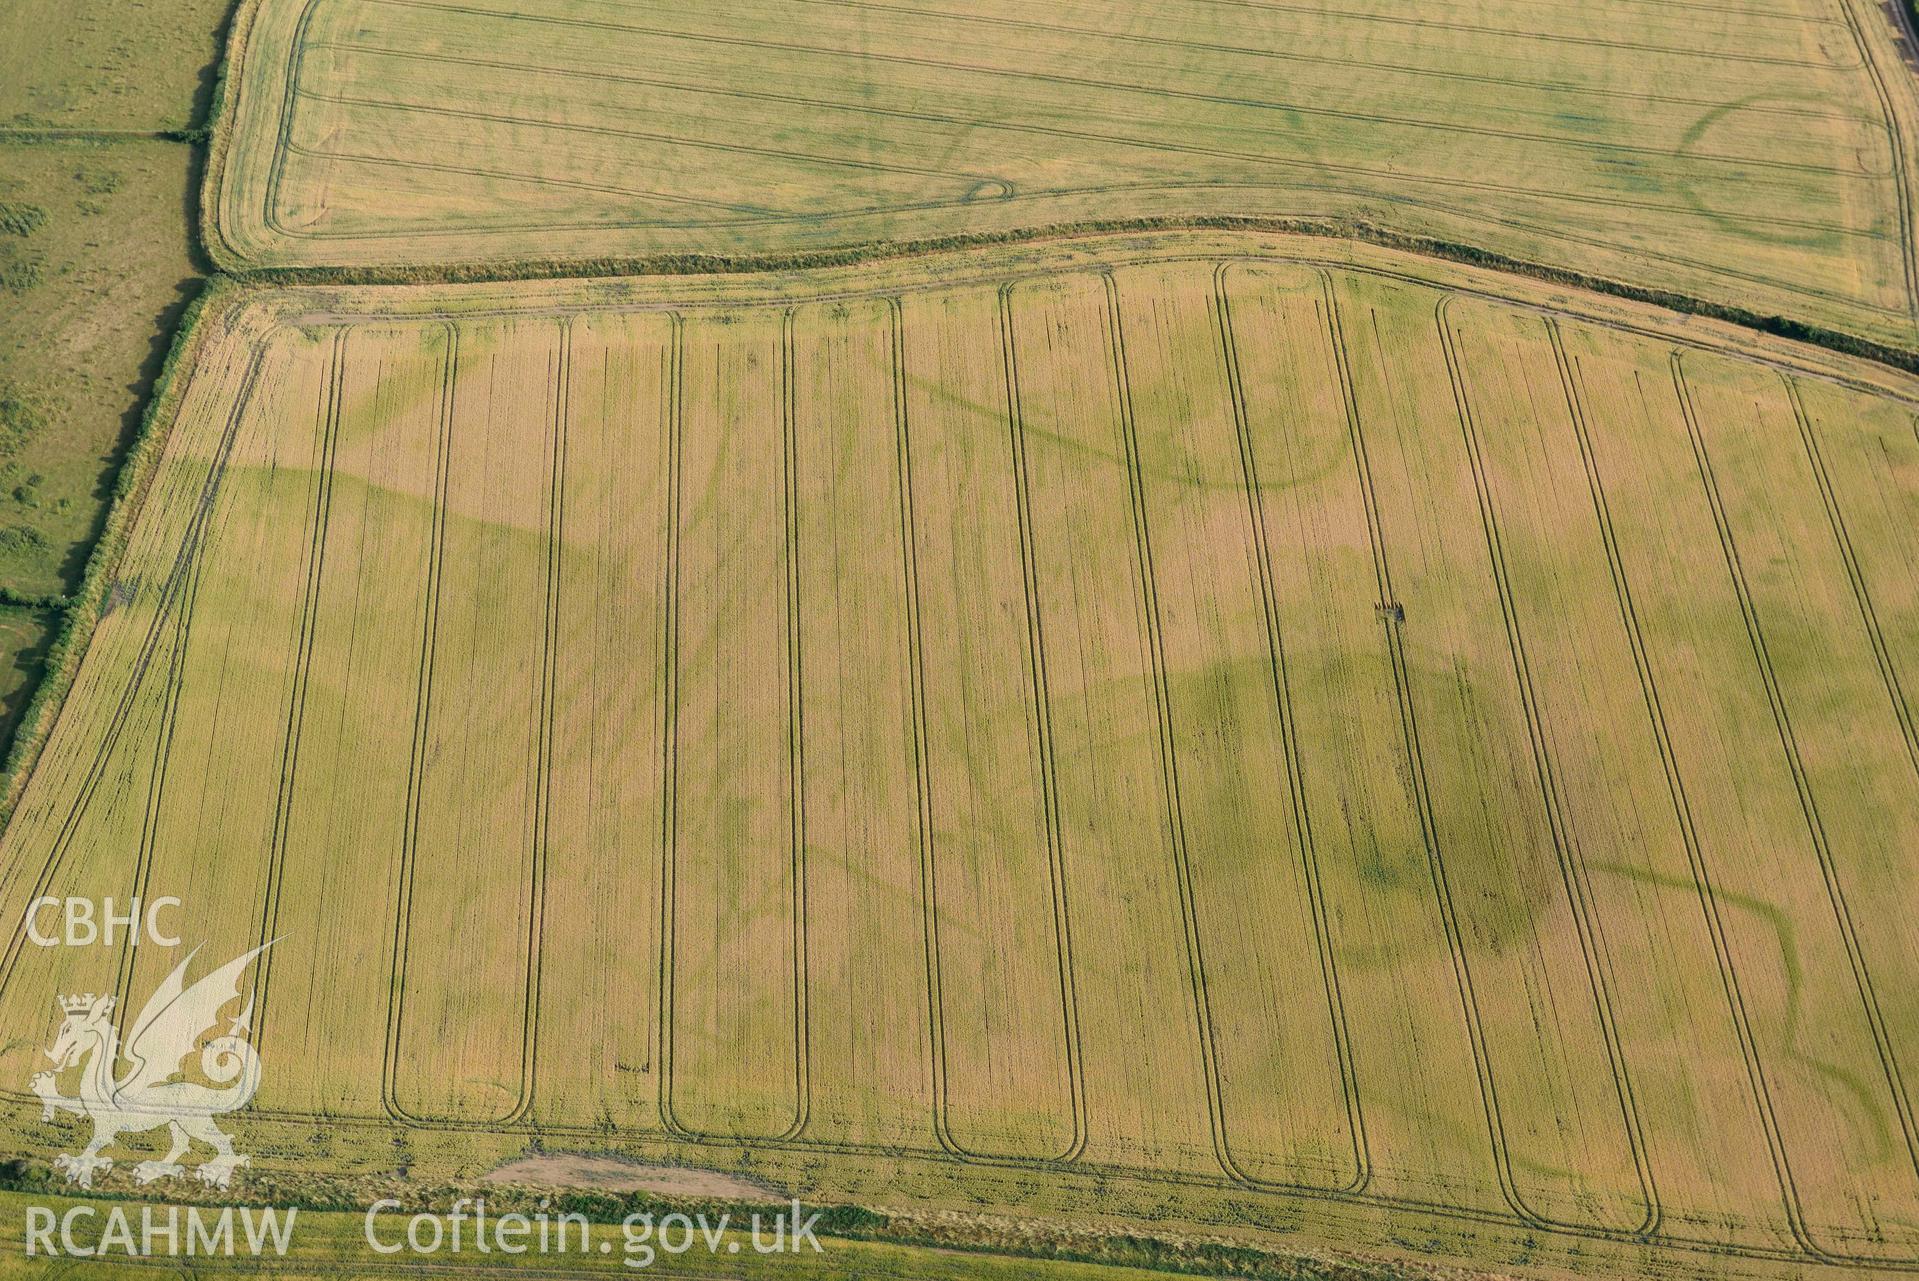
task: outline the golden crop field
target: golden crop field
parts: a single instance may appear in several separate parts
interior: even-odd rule
[[[753,1172],[812,1194],[1319,1242],[1561,1272],[1804,1276],[1801,1268],[1919,1270],[1919,869],[1919,381],[1725,327],[1335,242],[1212,233],[1126,237],[794,276],[251,291],[214,317],[96,636],[0,851],[0,908],[12,922],[35,895],[181,896],[183,933],[225,958],[272,937],[253,1026],[268,1072],[241,1129],[267,1169],[389,1170],[399,1129],[423,1168],[470,1172],[535,1141]],[[35,948],[7,938],[0,1082],[25,1081],[61,991],[149,991],[177,958],[163,949]],[[44,1149],[49,1131],[19,1123],[16,1149]]]
[[[1910,344],[1919,334],[1910,153],[1919,142],[1919,97],[1887,16],[1862,0],[1620,0],[1597,6],[1542,0],[1447,0],[1412,11],[1375,4],[1229,0],[1031,5],[1012,0],[754,0],[717,6],[632,0],[255,0],[244,7],[229,73],[228,126],[207,203],[213,245],[239,267],[604,260],[671,254],[774,254],[1107,220],[1243,215],[1354,220]]]

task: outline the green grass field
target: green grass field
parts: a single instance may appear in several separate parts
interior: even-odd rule
[[[0,641],[0,750],[4,755],[38,685],[43,658],[63,623],[58,601],[75,590],[99,533],[121,460],[138,427],[151,388],[186,302],[200,287],[187,223],[191,170],[186,147],[159,141],[120,141],[110,145],[24,144],[0,139],[0,228],[0,275],[0,588],[36,608],[9,608]]]
[[[94,146],[0,144],[7,166],[0,180],[0,199],[23,211],[24,235],[0,234],[0,274],[13,282],[0,288],[0,531],[0,584],[31,597],[72,592],[92,546],[120,457],[138,425],[145,398],[185,304],[200,288],[183,212],[190,161],[185,147],[156,141]]]
[[[0,587],[11,599],[50,603],[75,591],[99,534],[122,457],[138,428],[150,391],[188,299],[197,293],[206,266],[197,244],[198,165],[188,147],[157,136],[203,124],[210,109],[229,0],[19,0],[0,9]],[[11,610],[0,638],[0,756],[38,683],[41,660],[61,626],[63,610]]]
[[[1919,1181],[1907,1073],[1919,1050],[1911,849],[1919,848],[1919,612],[1908,568],[1919,554],[1919,385],[1874,366],[1337,243],[1213,235],[1130,238],[794,277],[252,292],[216,314],[89,655],[0,852],[5,913],[38,894],[181,896],[184,933],[224,957],[276,936],[254,1027],[269,1074],[243,1132],[270,1171],[345,1174],[390,1168],[398,1125],[413,1169],[458,1177],[534,1141],[747,1171],[814,1198],[962,1207],[1391,1251],[1424,1224],[1423,1255],[1568,1272],[1650,1258],[1673,1272],[1741,1275],[1919,1265]],[[0,1078],[25,1080],[63,991],[147,991],[177,959],[162,950],[35,949],[6,952]],[[41,1153],[73,1141],[66,1128],[15,1123],[14,1144]]]
[[[99,532],[121,458],[139,426],[149,393],[185,305],[201,286],[192,222],[196,169],[186,146],[142,137],[102,137],[74,120],[118,121],[121,113],[84,94],[67,110],[30,114],[34,120],[58,120],[88,136],[56,139],[20,135],[0,116],[0,586],[16,601],[52,603],[74,591]],[[48,25],[46,6],[21,4],[0,13],[0,114],[10,94],[37,85],[102,86],[140,81],[141,66],[126,64],[127,82],[101,78],[71,50],[27,41],[27,27]],[[10,610],[0,640],[0,755],[4,755],[38,682],[41,660],[62,622],[60,609]],[[123,19],[118,40],[137,41]]]
[[[223,28],[232,0],[18,0],[0,11],[0,138],[38,131],[72,131],[84,135],[145,134],[200,125],[211,102]]]
[[[1916,338],[1909,151],[1919,133],[1919,103],[1884,16],[1853,0],[1725,4],[1632,0],[1599,9],[1534,0],[1456,0],[1412,14],[1354,2],[1327,6],[1248,0],[1050,7],[867,0],[762,0],[716,9],[627,0],[306,0],[256,0],[242,14],[230,141],[210,204],[214,245],[238,266],[420,264],[790,252],[1106,219],[1238,214],[1353,219],[1909,343]]]

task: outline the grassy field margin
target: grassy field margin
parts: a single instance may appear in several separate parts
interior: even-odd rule
[[[817,1232],[827,1245],[817,1276],[848,1276],[834,1249],[862,1252],[874,1267],[896,1252],[912,1251],[922,1264],[957,1255],[928,1277],[1014,1276],[1036,1263],[1039,1276],[1098,1280],[1137,1272],[1243,1278],[1255,1281],[1395,1281],[1476,1275],[1432,1266],[1304,1253],[1283,1253],[1222,1241],[1064,1230],[1062,1225],[983,1215],[894,1211],[800,1201],[802,1218],[818,1213]],[[333,1267],[378,1265],[360,1243],[360,1218],[366,1207],[386,1199],[398,1204],[388,1236],[398,1235],[398,1218],[420,1212],[444,1213],[460,1199],[484,1198],[490,1214],[581,1214],[597,1228],[616,1229],[627,1216],[680,1214],[745,1223],[755,1212],[766,1216],[778,1204],[664,1197],[649,1193],[492,1184],[423,1185],[401,1181],[300,1181],[289,1185],[251,1178],[243,1191],[216,1192],[196,1187],[165,1200],[136,1192],[95,1192],[78,1196],[44,1169],[16,1161],[0,1164],[0,1212],[21,1209],[27,1204],[125,1206],[131,1213],[143,1204],[292,1208],[321,1219],[320,1241],[287,1258],[288,1271],[317,1256],[330,1258]],[[783,1276],[809,1276],[808,1256],[793,1255],[765,1271]],[[446,1269],[451,1275],[495,1275],[469,1258]],[[11,1225],[0,1231],[0,1243],[12,1239]],[[584,1265],[599,1261],[583,1254],[572,1261]],[[404,1262],[385,1266],[404,1272]]]
[[[222,182],[227,156],[231,146],[231,130],[220,129],[219,123],[227,117],[238,89],[238,77],[232,74],[244,53],[260,0],[238,0],[229,17],[225,50],[217,68],[206,119],[201,124],[201,135],[205,146],[198,197],[198,240],[216,274],[243,275],[243,265],[227,244],[218,225],[218,218],[207,202],[215,198]]]

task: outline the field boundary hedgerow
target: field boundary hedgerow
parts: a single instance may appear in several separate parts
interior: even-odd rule
[[[1838,327],[1708,299],[1682,290],[1641,285],[1612,276],[1553,265],[1446,237],[1407,231],[1364,217],[1298,217],[1256,214],[1184,214],[1074,219],[1015,227],[894,240],[861,240],[824,248],[770,253],[669,253],[603,256],[521,257],[395,265],[339,266],[254,266],[230,243],[220,222],[221,194],[235,127],[224,127],[242,90],[250,40],[257,17],[268,0],[238,0],[204,131],[208,146],[199,205],[202,244],[217,270],[257,283],[359,285],[504,282],[518,280],[802,271],[919,256],[953,249],[1025,244],[1109,233],[1193,230],[1246,230],[1345,239],[1504,272],[1713,319],[1919,374],[1919,348],[1872,338]],[[1849,4],[1841,4],[1844,20],[1883,107],[1888,93]],[[1919,288],[1919,264],[1910,250],[1903,255],[1909,288]],[[1903,173],[1903,138],[1893,125],[1894,174]],[[1906,186],[1897,184],[1901,223],[1908,221]]]
[[[330,27],[338,11],[311,0],[258,6],[250,44],[235,44],[234,156],[247,159],[227,169],[225,227],[233,251],[266,263],[534,257],[646,253],[659,249],[729,252],[738,245],[827,247],[941,234],[949,221],[1001,230],[1106,217],[1123,210],[1180,217],[1207,212],[1386,218],[1394,227],[1742,303],[1750,289],[1773,290],[1764,307],[1903,343],[1911,340],[1915,289],[1901,138],[1880,136],[1911,117],[1910,92],[1890,97],[1877,65],[1885,56],[1883,36],[1862,26],[1849,1],[1801,0],[1772,16],[1795,24],[1781,47],[1762,36],[1731,41],[1692,31],[1673,38],[1618,39],[1615,32],[1443,21],[1444,15],[1389,15],[1337,9],[1324,18],[1466,32],[1493,42],[1543,39],[1585,58],[1680,57],[1678,84],[1723,62],[1763,64],[1777,73],[1688,94],[1657,93],[1597,109],[1616,129],[1565,128],[1550,100],[1537,109],[1491,107],[1504,124],[1527,122],[1529,129],[1488,129],[1483,113],[1434,110],[1433,94],[1405,78],[1458,71],[1423,58],[1351,63],[1323,52],[1305,59],[1390,81],[1378,113],[1342,96],[1334,107],[1312,92],[1246,94],[1155,76],[1098,76],[899,48],[851,50],[736,23],[683,25],[626,14],[573,15],[525,8],[502,12],[417,0],[374,0],[415,11],[401,29],[441,31],[446,23],[511,20],[537,44],[582,33],[678,49],[686,39],[719,56],[810,60],[851,56],[877,76],[992,77],[994,86],[1011,85],[1004,110],[885,101],[853,103],[830,91],[758,92],[735,82],[731,69],[690,78],[667,67],[636,77],[627,66],[590,67],[554,56],[528,61],[447,57],[441,69],[393,69],[393,58],[440,60],[412,35],[374,40]],[[706,185],[635,183],[564,159],[575,147],[605,148],[622,137],[635,146],[749,153],[763,163],[810,172],[791,201]],[[1124,62],[1132,46],[1168,47],[1227,60],[1300,58],[1285,42],[1186,29],[1187,19],[1126,33],[1020,18],[935,10],[926,21],[976,20],[986,28],[1017,30],[1022,40],[1086,41]],[[557,147],[552,162],[532,169],[506,154],[424,153],[405,143],[342,150],[329,130],[380,134],[391,111],[418,121],[480,119],[546,132]],[[879,130],[1008,131],[1009,148],[947,153],[966,191],[924,190],[925,170],[878,152],[844,153],[827,126],[808,132],[807,118],[859,111]],[[484,84],[486,75],[541,76],[542,94],[572,92],[555,82],[580,76],[623,95],[612,119],[559,119],[512,94],[514,106],[443,87],[396,96],[358,77],[397,77],[401,82]],[[765,100],[738,110],[779,112],[798,134],[767,146],[661,124],[674,110],[653,100],[660,93]],[[822,165],[923,177],[908,190],[846,203],[816,181]],[[1172,119],[1172,102],[1203,102],[1266,140],[1251,146],[1233,130],[1216,137],[1141,127],[1136,121]],[[558,203],[548,216],[503,221],[486,194],[500,181],[533,184]],[[1475,96],[1498,84],[1517,94],[1591,91],[1587,75],[1510,82],[1497,71],[1512,58],[1468,76]],[[460,198],[446,217],[421,221],[379,193],[406,191],[426,173],[433,188]],[[1806,117],[1805,128],[1774,135],[1774,144],[1730,146],[1723,122],[1737,112],[1734,135],[1777,111]],[[1383,158],[1409,128],[1449,155],[1413,171]],[[1112,159],[1087,178],[1049,177],[1034,164],[1053,155]],[[1099,105],[1090,119],[1022,110],[1027,101],[1072,101],[1089,96]],[[1458,155],[1463,134],[1517,149],[1504,164]],[[806,0],[812,5],[901,15],[907,8],[864,0]],[[1798,251],[1828,259],[1832,270],[1770,272]],[[1802,76],[1838,77],[1834,96],[1809,105]],[[1613,170],[1637,172],[1649,164],[1648,184],[1600,178]],[[607,199],[639,202],[638,212],[607,218]],[[1871,218],[1851,189],[1861,181],[1874,185]],[[1701,257],[1687,249],[1695,230],[1717,248]],[[1816,174],[1821,197],[1809,202],[1799,179]],[[409,249],[397,239],[423,235],[437,247]],[[1561,181],[1536,172],[1535,158],[1568,176]],[[254,173],[253,150],[272,150],[262,173]],[[1840,159],[1861,146],[1872,154],[1855,165]],[[1254,9],[1306,12],[1300,5],[1257,4]],[[1541,199],[1560,214],[1511,205]],[[715,180],[734,176],[735,165],[710,168]],[[1841,253],[1850,236],[1871,248]],[[1871,282],[1852,276],[1870,258]],[[1135,166],[1139,155],[1160,156],[1154,166]],[[1787,142],[1804,146],[1791,157],[1777,149]],[[1397,154],[1427,155],[1435,148],[1415,146]],[[302,68],[330,83],[301,82]],[[1591,164],[1592,148],[1611,159]],[[482,225],[464,225],[483,209]]]
[[[369,286],[423,284],[507,283],[528,280],[585,280],[626,277],[756,274],[876,264],[972,248],[1014,247],[1116,234],[1193,231],[1245,231],[1357,242],[1440,261],[1468,265],[1656,307],[1678,314],[1717,320],[1762,334],[1801,342],[1910,373],[1919,373],[1919,350],[1834,328],[1538,262],[1435,237],[1403,232],[1366,220],[1210,215],[1093,219],[1001,231],[985,231],[897,242],[869,242],[840,248],[773,254],[667,254],[633,257],[540,259],[399,266],[248,267],[220,248],[214,214],[208,209],[204,231],[216,263],[232,277],[255,284]]]
[[[1407,1281],[1428,1277],[1466,1278],[1485,1274],[1355,1254],[1278,1251],[1209,1235],[1169,1237],[1095,1229],[1066,1229],[1052,1221],[802,1201],[803,1215],[818,1214],[817,1233],[827,1240],[897,1246],[1002,1259],[1078,1263],[1182,1275],[1243,1278],[1247,1281]],[[395,1180],[320,1176],[256,1184],[215,1193],[199,1188],[181,1189],[172,1199],[178,1203],[293,1207],[312,1215],[353,1214],[357,1220],[367,1206],[381,1200],[394,1200],[397,1213],[448,1206],[460,1198],[483,1197],[489,1212],[579,1214],[595,1225],[617,1225],[632,1214],[677,1212],[744,1219],[764,1204],[652,1193],[468,1182],[413,1183]],[[0,1196],[70,1194],[44,1167],[15,1158],[0,1164]],[[419,1265],[374,1258],[355,1260],[354,1267],[368,1275],[414,1275]],[[148,1199],[135,1189],[106,1188],[83,1194],[99,1203],[133,1205]]]

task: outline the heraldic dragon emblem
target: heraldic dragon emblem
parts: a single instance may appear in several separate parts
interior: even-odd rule
[[[226,1188],[235,1170],[250,1163],[215,1122],[216,1117],[246,1107],[262,1079],[260,1057],[247,1039],[254,1007],[251,999],[223,1034],[200,1045],[200,1037],[218,1023],[221,1009],[240,995],[239,977],[270,942],[187,985],[184,977],[197,948],[167,976],[128,1027],[124,1042],[110,1018],[115,1002],[111,995],[70,996],[59,999],[64,1019],[48,1055],[56,1067],[36,1074],[29,1083],[42,1104],[42,1121],[51,1121],[57,1112],[73,1113],[93,1122],[94,1136],[79,1154],[56,1156],[55,1165],[71,1183],[90,1188],[94,1174],[110,1169],[114,1161],[100,1153],[121,1136],[169,1128],[172,1146],[162,1159],[141,1161],[133,1167],[133,1177],[142,1184],[185,1174],[181,1160],[196,1139],[216,1152],[197,1167],[197,1178],[210,1186]],[[58,1092],[58,1075],[79,1067],[78,1093],[70,1097]],[[206,1084],[183,1076],[185,1061],[196,1051]]]

